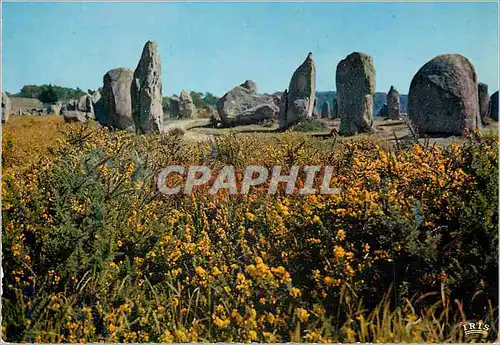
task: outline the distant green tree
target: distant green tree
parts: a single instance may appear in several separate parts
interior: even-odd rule
[[[198,92],[192,91],[190,94],[194,104],[197,108],[201,108],[205,107],[205,103],[203,99],[203,94]]]
[[[218,98],[209,92],[207,92],[203,98],[204,101],[206,105],[210,105],[215,106],[217,102]]]
[[[52,85],[48,85],[48,87],[44,88],[39,97],[39,100],[43,102],[44,103],[56,103],[59,99],[58,95],[55,89]]]
[[[85,92],[79,88],[75,89],[53,85],[43,84],[45,85],[24,85],[20,92],[20,96],[28,98],[35,98],[41,100],[42,94],[43,94],[44,99],[48,97],[48,95],[53,98],[54,95],[50,96],[54,92],[57,96],[58,100],[62,100],[77,99],[86,94]]]
[[[35,85],[24,85],[22,89],[21,90],[20,94],[22,97],[31,98],[38,98],[40,95],[41,91],[39,86]]]

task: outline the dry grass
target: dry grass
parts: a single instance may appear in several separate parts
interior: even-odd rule
[[[63,128],[67,128],[62,117],[54,115],[48,116],[11,116],[8,122],[2,128],[2,158],[4,167],[12,166],[16,166],[21,169],[33,163],[46,154],[49,147],[54,145],[61,136]]]

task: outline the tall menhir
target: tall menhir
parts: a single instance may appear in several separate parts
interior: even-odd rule
[[[137,134],[143,134],[148,135],[161,132],[163,125],[162,91],[161,74],[161,62],[160,57],[157,52],[157,44],[153,41],[148,41],[145,45],[143,49],[141,58],[135,70],[131,87],[132,113]]]
[[[355,52],[349,55],[337,65],[336,75],[337,103],[338,115],[341,120],[339,133],[348,136],[373,131],[373,99],[375,92],[375,69],[372,57],[363,53]]]

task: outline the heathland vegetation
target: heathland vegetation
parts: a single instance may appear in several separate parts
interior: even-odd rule
[[[56,116],[14,117],[3,127],[2,229],[3,259],[2,334],[9,342],[213,342],[218,341],[305,342],[463,342],[462,322],[480,319],[492,327],[484,341],[496,340],[498,309],[498,138],[470,131],[461,144],[429,145],[411,141],[394,145],[364,137],[319,139],[299,133],[258,135],[233,134],[198,143],[183,142],[178,132],[147,136],[93,127],[93,122],[71,126]],[[331,186],[341,188],[341,195],[266,194],[267,185],[256,187],[247,195],[209,194],[204,186],[191,195],[162,196],[156,189],[157,171],[171,164],[209,166],[215,171],[225,165],[235,166],[239,182],[244,167],[253,163],[265,166],[328,165],[336,167]],[[298,186],[305,180],[299,175]]]

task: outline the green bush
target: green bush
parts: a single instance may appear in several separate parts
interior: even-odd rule
[[[295,124],[291,129],[299,132],[321,132],[328,131],[329,129],[327,125],[325,123],[318,119],[307,119],[302,121],[296,125]]]

